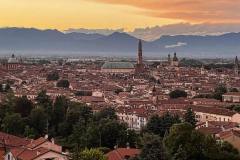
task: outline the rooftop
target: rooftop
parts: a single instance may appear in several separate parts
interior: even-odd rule
[[[103,66],[102,65],[102,69],[134,69],[134,65],[132,63],[128,62],[105,62]]]

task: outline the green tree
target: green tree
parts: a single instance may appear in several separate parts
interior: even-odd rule
[[[141,140],[143,142],[141,142],[143,147],[139,157],[140,160],[155,160],[153,159],[160,160],[166,160],[167,158],[165,152],[165,151],[161,138],[159,136],[151,134],[144,134]]]
[[[94,116],[97,121],[103,119],[117,119],[117,116],[114,108],[112,108],[108,107],[110,108],[105,108],[102,110],[96,113]]]
[[[40,108],[36,108],[32,110],[29,117],[30,122],[31,126],[32,127],[36,130],[37,134],[41,136],[42,134],[43,136],[44,132],[45,134],[48,126],[47,125],[47,115],[44,111],[44,109]]]
[[[35,99],[37,103],[38,106],[41,106],[45,108],[45,109],[48,108],[50,107],[48,106],[52,106],[52,101],[48,95],[46,94],[46,90],[41,90],[43,91],[40,91]]]
[[[194,129],[191,124],[187,123],[183,123],[179,124],[176,124],[171,127],[169,134],[164,137],[164,145],[168,154],[170,158],[175,159],[196,160],[200,159],[215,160],[225,160],[227,159],[236,160],[240,158],[237,150],[232,147],[228,142],[225,146],[225,144],[218,143],[213,137],[209,136],[205,136]]]
[[[227,88],[223,85],[222,84],[218,86],[215,88],[215,90],[213,94],[213,98],[217,99],[218,100],[222,100],[222,95],[226,93],[227,92]]]
[[[149,120],[146,126],[143,130],[143,132],[146,132],[155,134],[161,136],[159,137],[163,137],[164,136],[166,132],[168,132],[171,126],[176,123],[180,123],[180,120],[178,116],[173,116],[168,113],[167,113],[162,116],[161,117],[157,115],[153,115]]]
[[[187,97],[187,93],[185,91],[181,90],[177,90],[179,89],[175,90],[171,92],[170,92],[169,96],[171,97],[169,98],[175,99],[181,97]]]
[[[188,108],[186,113],[184,115],[184,121],[190,123],[194,128],[196,125],[197,121],[195,117],[195,113],[193,112],[191,108]]]
[[[59,79],[59,75],[57,71],[55,71],[53,72],[48,74],[47,77],[47,81],[57,81]]]
[[[24,123],[23,119],[22,119],[20,114],[16,113],[10,115],[6,115],[4,119],[3,118],[2,128],[4,131],[11,134],[20,136],[23,135],[24,129]]]
[[[26,117],[29,116],[30,113],[33,108],[33,104],[31,100],[27,100],[29,99],[25,96],[21,97],[16,98],[16,100],[14,108],[14,112],[19,113],[20,113],[22,117]]]
[[[70,83],[69,82],[68,80],[61,80],[57,82],[57,87],[68,88],[69,88]]]
[[[74,159],[85,160],[107,160],[107,159],[101,151],[97,149],[86,149],[82,151],[79,155],[79,157],[75,157]]]
[[[170,157],[172,157],[176,156],[176,153],[180,154],[178,156],[183,154],[186,155],[187,155],[186,160],[200,159],[204,159],[204,155],[202,153],[203,144],[204,136],[193,129],[192,125],[188,123],[185,123],[181,124],[176,124],[171,127],[169,134],[165,137],[164,138],[164,143],[167,151]],[[187,153],[178,153],[178,152],[182,151],[182,150]]]
[[[231,88],[230,87],[229,92],[238,92],[240,91],[236,88]]]
[[[64,122],[66,118],[66,114],[69,103],[69,101],[66,97],[62,96],[58,96],[56,99],[54,104],[53,107],[51,119],[51,122],[50,122],[55,132],[58,133],[59,124]]]

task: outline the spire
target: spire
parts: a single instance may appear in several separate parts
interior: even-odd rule
[[[239,63],[237,55],[234,62],[234,73],[237,77],[239,74]]]
[[[171,56],[172,55],[168,54],[168,62],[171,63]]]
[[[235,62],[235,66],[238,66],[239,65],[238,58],[236,55]]]
[[[139,38],[138,49],[138,62],[136,63],[140,64],[143,64],[142,59],[142,42]]]

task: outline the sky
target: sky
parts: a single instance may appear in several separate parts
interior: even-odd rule
[[[125,31],[132,31],[136,28],[141,28],[174,24],[183,23],[197,24],[204,23],[221,23],[233,24],[240,23],[240,0],[159,0],[0,0],[0,27],[19,27],[47,29],[67,30],[69,28],[78,28],[97,29],[102,28],[115,29],[124,28]]]

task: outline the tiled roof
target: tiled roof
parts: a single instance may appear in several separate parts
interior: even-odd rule
[[[140,154],[140,150],[139,149],[125,148],[119,148],[117,149],[116,149],[106,154],[106,155],[108,159],[109,160],[123,160],[126,156],[133,157],[138,156],[136,155]]]
[[[29,144],[31,140],[30,139],[22,138],[12,135],[6,133],[0,132],[0,141],[1,145],[5,145],[9,147],[14,147],[25,146]]]

